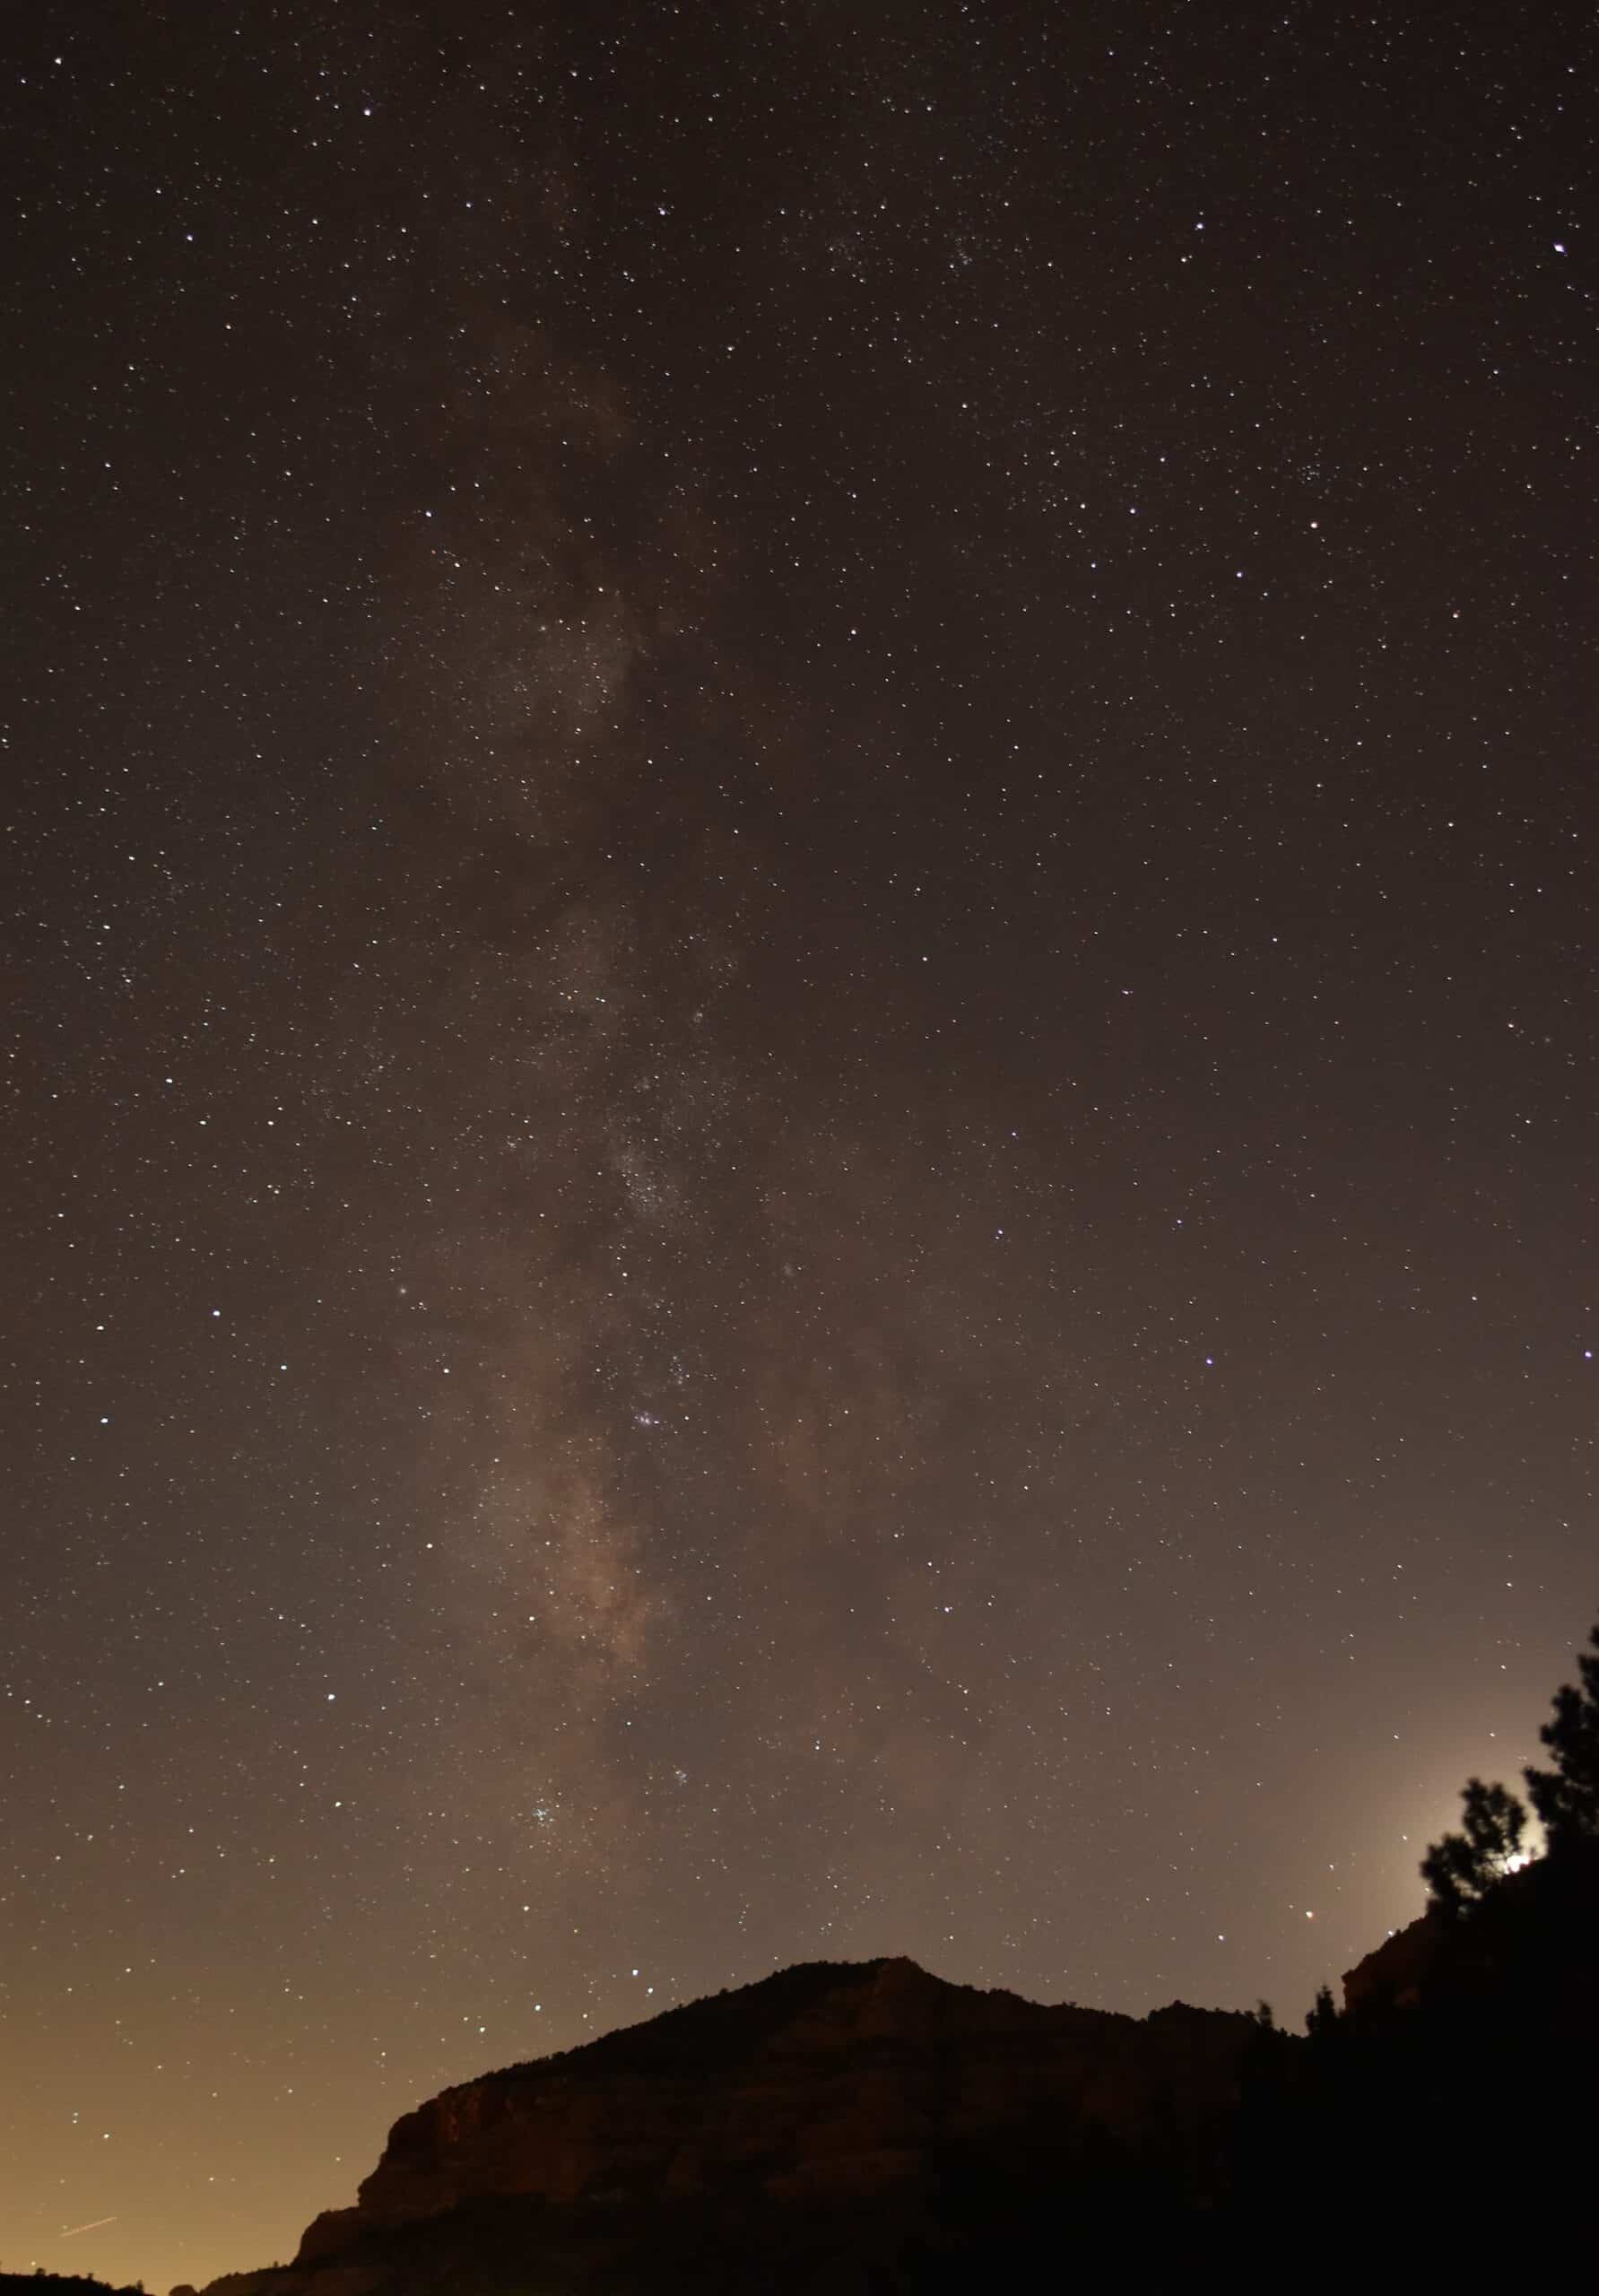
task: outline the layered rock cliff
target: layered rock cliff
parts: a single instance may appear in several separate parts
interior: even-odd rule
[[[640,2249],[665,2250],[701,2221],[771,2257],[821,2224],[871,2220],[876,2238],[904,2234],[960,2162],[1013,2165],[1023,2153],[1047,2152],[1056,2170],[1096,2145],[1127,2161],[1160,2153],[1162,2175],[1203,2196],[1254,2025],[1246,2016],[1173,2006],[1141,2020],[945,1984],[904,1959],[855,1965],[808,1964],[561,2055],[510,2068],[448,2091],[400,2120],[353,2207],[323,2214],[307,2230],[291,2273],[269,2277],[279,2296],[469,2284],[418,2261],[451,2248],[519,2260],[519,2286],[572,2285],[574,2239],[585,2255],[582,2285],[675,2285],[638,2277]]]
[[[1428,1913],[1393,1934],[1342,1977],[1344,2013],[1358,2014],[1412,2006],[1419,2001],[1423,1986],[1438,1964],[1443,1935],[1437,1918]]]

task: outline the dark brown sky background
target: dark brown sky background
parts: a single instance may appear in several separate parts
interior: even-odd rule
[[[907,1952],[949,1978],[1117,2009],[1272,2000],[1284,2018],[1421,1904],[1415,1863],[1468,1770],[1514,1771],[1594,1611],[1593,261],[1578,214],[1593,41],[1561,8],[534,6],[286,4],[46,7],[9,24],[4,579],[9,1065],[1,2260],[168,2283],[286,2256],[311,2213],[350,2197],[394,2115],[444,2084],[800,1959]]]

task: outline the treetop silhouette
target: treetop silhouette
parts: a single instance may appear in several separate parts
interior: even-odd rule
[[[1578,1654],[1578,1684],[1562,1684],[1554,1694],[1552,1718],[1541,1728],[1540,1740],[1554,1758],[1551,1770],[1528,1766],[1523,1775],[1533,1807],[1544,1830],[1548,1856],[1557,1859],[1573,1854],[1582,1844],[1599,1841],[1599,1624],[1590,1631],[1591,1651]],[[1463,1790],[1463,1831],[1445,1834],[1429,1848],[1421,1866],[1433,1908],[1446,1918],[1457,1918],[1482,1901],[1506,1875],[1525,1862],[1522,1848],[1528,1810],[1503,1784],[1471,1778]]]

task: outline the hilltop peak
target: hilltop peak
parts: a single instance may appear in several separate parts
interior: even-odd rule
[[[404,2296],[465,2274],[461,2285],[501,2286],[479,2273],[485,2241],[514,2280],[531,2263],[574,2285],[621,2254],[639,2259],[636,2283],[621,2266],[616,2287],[676,2285],[659,2259],[681,2248],[688,2287],[695,2247],[761,2254],[764,2287],[786,2288],[793,2244],[846,2238],[843,2227],[870,2219],[873,2239],[903,2239],[952,2157],[1004,2152],[1020,2129],[1094,2129],[1129,2148],[1207,2127],[1230,2105],[1250,2022],[1220,2011],[1138,2020],[951,1983],[900,1954],[860,1962],[803,1963],[546,2057],[507,2067],[452,2089],[399,2119],[354,2205],[323,2214],[307,2230],[290,2271],[230,2280],[226,2296],[323,2296],[329,2270],[361,2267],[361,2296]]]

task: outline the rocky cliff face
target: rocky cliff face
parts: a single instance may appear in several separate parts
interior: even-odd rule
[[[1342,1981],[1345,2013],[1358,2014],[1414,2006],[1438,1959],[1440,1937],[1438,1923],[1431,1915],[1425,1915],[1394,1933],[1344,1975]]]
[[[354,2207],[321,2215],[306,2231],[291,2274],[271,2276],[279,2296],[337,2288],[352,2296],[393,2285],[385,2259],[438,2247],[441,2227],[495,2222],[498,2241],[525,2239],[527,2264],[569,2242],[574,2227],[695,2221],[814,2223],[832,2213],[911,2217],[951,2161],[1046,2146],[1062,2159],[1082,2144],[1113,2143],[1128,2157],[1154,2146],[1204,2183],[1208,2146],[1231,2105],[1251,2020],[1174,2005],[1143,2021],[944,1984],[904,1959],[857,1965],[813,1964],[676,2011],[563,2055],[505,2070],[448,2092],[397,2122]]]

